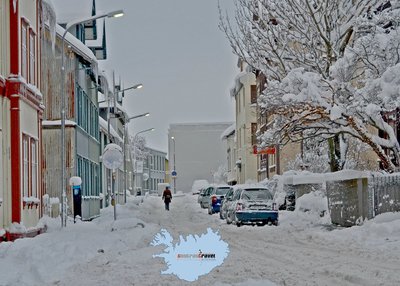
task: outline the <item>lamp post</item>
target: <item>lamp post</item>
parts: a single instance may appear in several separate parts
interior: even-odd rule
[[[65,101],[66,97],[65,92],[65,62],[64,49],[65,37],[68,32],[68,30],[77,25],[80,24],[91,21],[101,18],[110,17],[119,17],[123,16],[123,10],[118,10],[111,12],[107,13],[85,18],[86,19],[80,19],[67,23],[65,30],[62,36],[61,45],[62,45],[61,56],[62,57],[61,64],[61,78],[62,82],[61,87],[61,146],[62,150],[61,155],[61,164],[62,182],[61,186],[62,190],[62,194],[61,215],[61,227],[65,227],[67,215],[66,214],[66,162],[65,153],[66,149],[65,140]]]
[[[124,140],[123,138],[124,144],[124,154],[123,152],[124,158],[124,203],[126,203],[126,192],[127,188],[126,163],[126,145],[127,129],[127,125],[130,121],[131,120],[136,119],[142,117],[146,117],[150,115],[150,113],[146,112],[148,113],[145,113],[130,117],[124,122]]]
[[[135,134],[134,139],[133,137],[134,153],[133,161],[134,163],[134,172],[135,174],[137,164],[136,163],[136,141],[139,134],[147,132],[153,131],[156,129],[154,128],[150,128],[141,131]],[[134,176],[134,181],[133,183],[134,187],[134,191],[136,191],[136,173]]]
[[[115,116],[116,110],[116,93],[118,93],[133,89],[139,89],[143,87],[143,84],[140,83],[132,86],[125,89],[116,91],[115,86],[115,80],[114,71],[113,73],[113,91],[112,95],[113,105],[113,113]],[[111,142],[110,128],[111,124],[111,113],[110,98],[107,98],[107,134],[109,141],[110,144]],[[106,181],[111,185],[106,187],[111,193],[112,183],[112,179],[111,177],[112,175],[109,170],[108,175],[110,179]],[[125,152],[125,139],[123,139],[124,149],[124,154]],[[125,130],[125,125],[124,128]],[[125,177],[125,172],[124,175]],[[126,194],[126,189],[125,192]]]
[[[173,171],[175,175],[174,176],[171,171],[171,176],[172,175],[173,175],[174,185],[174,194],[176,194],[176,160],[175,153],[176,155],[175,148],[175,138],[173,135],[171,138],[173,142],[173,160],[174,162]]]

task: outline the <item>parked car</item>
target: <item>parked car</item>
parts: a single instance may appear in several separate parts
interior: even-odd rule
[[[237,188],[234,192],[231,205],[229,206],[226,217],[227,223],[235,223],[238,227],[244,224],[262,225],[269,224],[278,225],[278,211],[274,202],[273,197],[269,189],[261,187],[247,187],[243,188]]]
[[[201,180],[196,180],[193,182],[192,189],[192,194],[195,195],[200,193],[201,189],[210,185],[207,180],[203,180],[203,179]]]
[[[290,191],[286,193],[283,204],[282,203],[279,207],[279,210],[283,210],[294,211],[296,206],[296,198],[295,193],[294,191]]]
[[[200,196],[199,201],[201,208],[208,208],[209,201],[209,197],[214,188],[213,186],[208,186],[210,187],[205,188],[203,192],[198,196]]]
[[[223,199],[222,198],[220,210],[219,214],[221,219],[226,219],[227,212],[228,208],[230,205],[231,204],[234,191],[234,189],[232,188],[230,188]]]
[[[209,196],[208,209],[208,213],[211,215],[220,211],[221,203],[224,198],[226,194],[231,188],[230,186],[215,186],[211,192]]]
[[[203,188],[201,189],[200,190],[200,191],[198,195],[198,199],[197,200],[200,205],[203,195],[204,197],[204,192],[205,192],[207,188]]]

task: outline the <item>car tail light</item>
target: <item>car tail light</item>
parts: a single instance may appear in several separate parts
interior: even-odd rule
[[[212,204],[215,204],[217,201],[217,197],[216,196],[212,196],[211,201],[212,199]]]
[[[241,203],[237,203],[236,207],[236,211],[239,211],[244,209],[244,207]]]

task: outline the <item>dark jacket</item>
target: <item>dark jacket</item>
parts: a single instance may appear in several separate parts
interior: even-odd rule
[[[162,199],[163,199],[165,203],[170,203],[172,198],[172,194],[170,190],[169,189],[165,189],[163,193]]]

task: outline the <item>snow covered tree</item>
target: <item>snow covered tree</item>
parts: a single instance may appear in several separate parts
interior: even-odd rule
[[[221,165],[217,168],[219,169],[213,173],[213,181],[214,183],[225,184],[227,180],[227,165]]]
[[[400,161],[400,146],[392,126],[385,122],[385,114],[399,108],[400,68],[399,1],[361,0],[236,0],[237,8],[234,26],[229,17],[223,17],[221,12],[221,28],[227,36],[235,53],[266,76],[267,84],[258,104],[274,116],[274,125],[261,138],[264,144],[284,144],[289,141],[301,141],[308,138],[328,139],[331,152],[331,169],[341,169],[345,163],[349,137],[357,139],[369,145],[379,158],[384,169],[393,172]]]
[[[130,140],[130,145],[131,153],[133,157],[134,160],[142,161],[146,159],[150,152],[146,151],[146,141],[144,137],[138,136],[131,136],[129,142]]]

